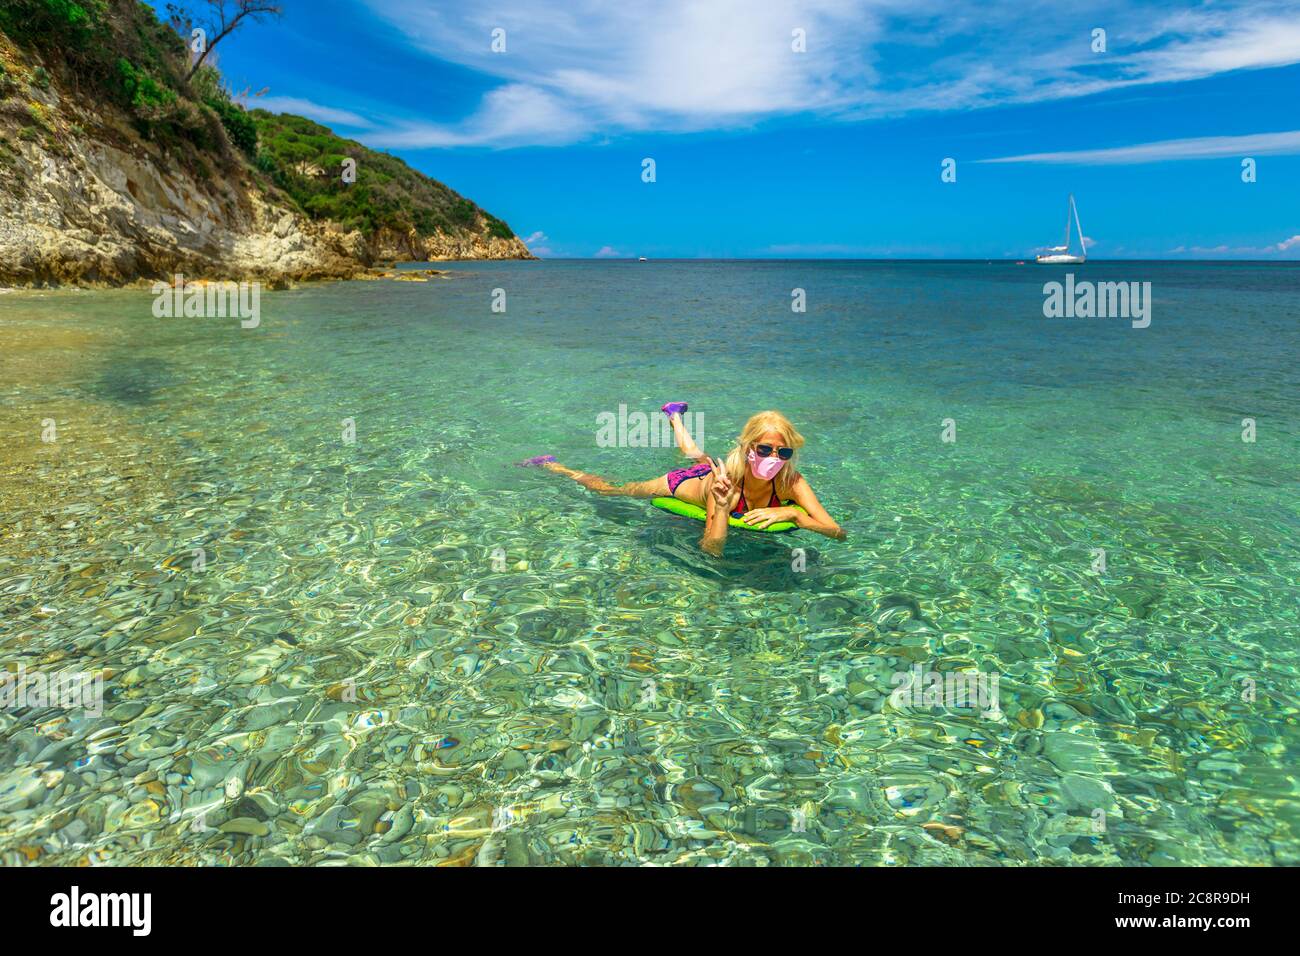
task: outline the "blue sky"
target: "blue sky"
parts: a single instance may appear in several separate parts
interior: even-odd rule
[[[1210,3],[933,2],[929,0],[671,0],[626,4],[601,0],[285,0],[282,21],[247,26],[217,47],[218,63],[235,91],[267,91],[249,103],[308,115],[365,144],[391,152],[499,215],[543,257],[1025,257],[1061,239],[1068,193],[1075,193],[1093,257],[1300,259],[1300,0],[1226,0]],[[957,182],[940,181],[945,158],[956,159]],[[1242,182],[1244,157],[1256,160],[1257,182]],[[655,159],[657,182],[640,179],[645,157]],[[504,30],[505,52],[491,49],[496,29]]]

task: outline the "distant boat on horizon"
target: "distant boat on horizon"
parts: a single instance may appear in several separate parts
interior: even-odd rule
[[[646,257],[642,256],[643,257],[639,257],[639,261],[643,262],[648,261]]]
[[[1065,245],[1050,247],[1047,252],[1036,256],[1036,262],[1042,264],[1080,264],[1086,262],[1086,247],[1084,243],[1083,233],[1074,197],[1070,193],[1067,209],[1067,217],[1065,229]],[[1070,252],[1071,238],[1071,220],[1072,216],[1080,238],[1080,253],[1076,255]]]

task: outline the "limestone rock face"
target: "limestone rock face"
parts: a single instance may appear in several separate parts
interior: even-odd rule
[[[372,261],[417,261],[491,259],[535,259],[517,236],[508,239],[487,235],[485,229],[470,236],[449,236],[440,233],[429,237],[421,237],[413,231],[405,235],[383,230],[373,236],[368,246]]]
[[[197,173],[172,160],[158,145],[142,138],[124,117],[90,108],[53,85],[44,90],[11,81],[0,101],[0,285],[117,285],[184,274],[186,278],[255,279],[271,282],[352,277],[385,260],[533,258],[519,238],[490,237],[482,220],[464,236],[376,235],[368,238],[326,222],[311,222],[239,158]]]

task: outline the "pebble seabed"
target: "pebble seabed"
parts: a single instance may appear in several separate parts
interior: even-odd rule
[[[669,291],[609,266],[548,271],[512,300],[509,327],[488,326],[490,291],[531,263],[468,268],[442,283],[352,282],[267,295],[257,335],[209,320],[156,324],[141,292],[6,295],[0,328],[8,344],[0,371],[0,659],[12,673],[93,672],[103,678],[102,708],[0,707],[0,864],[1196,865],[1296,863],[1295,704],[1297,597],[1294,390],[1279,359],[1251,354],[1253,391],[1237,403],[1211,362],[1179,390],[1172,358],[1190,339],[1160,339],[1107,381],[1104,365],[1134,340],[1096,342],[1076,326],[1009,340],[944,299],[945,275],[828,273],[818,293],[832,314],[808,318],[830,350],[784,355],[777,405],[810,434],[805,472],[853,537],[843,544],[807,535],[734,535],[723,562],[698,553],[699,525],[634,501],[592,498],[570,482],[507,463],[543,451],[609,476],[647,477],[678,463],[669,449],[595,447],[595,414],[673,399],[640,354],[691,320],[667,304],[728,283],[678,266]],[[682,358],[677,380],[729,436],[750,411],[722,381],[762,362],[742,344],[734,358]],[[994,708],[891,699],[897,677],[914,669],[998,675]],[[926,283],[956,351],[927,358],[919,324],[888,326],[871,311]],[[1182,286],[1167,278],[1164,310],[1192,316],[1208,297],[1271,316],[1270,293]],[[612,343],[590,295],[658,316]],[[757,268],[729,308],[763,316],[754,299],[793,280]],[[1005,313],[1042,298],[1005,281],[983,290]],[[1166,384],[1138,395],[1111,386],[1158,361]],[[1241,404],[1271,424],[1254,447],[1239,441]],[[889,357],[865,383],[855,342]],[[972,386],[989,363],[1036,370]],[[944,407],[958,421],[956,445],[939,442]],[[1088,368],[1068,389],[1064,356],[1069,351]],[[40,442],[43,419],[56,422],[58,441]]]

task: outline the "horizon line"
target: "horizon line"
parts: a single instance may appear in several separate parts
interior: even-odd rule
[[[1300,265],[1300,259],[1200,258],[1158,258],[1144,257],[1122,258],[1092,258],[1082,263],[1038,263],[1031,257],[1022,258],[1010,257],[904,257],[724,256],[690,257],[676,256],[644,257],[645,262],[899,262],[932,263],[995,263],[1063,265],[1085,265],[1089,262],[1130,262]],[[532,260],[429,260],[434,261],[533,261],[556,262],[641,262],[640,257],[585,256],[537,256]]]

